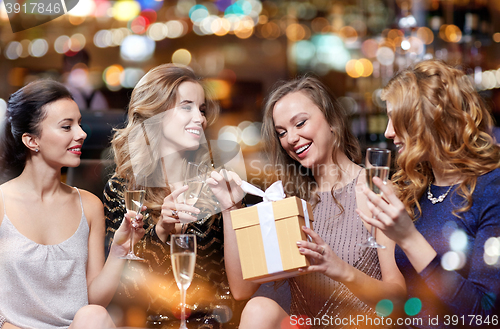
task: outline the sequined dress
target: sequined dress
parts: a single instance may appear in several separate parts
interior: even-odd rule
[[[374,278],[381,280],[381,274],[378,256],[376,249],[360,247],[358,244],[365,242],[370,235],[355,210],[357,208],[355,188],[358,180],[357,176],[353,181],[334,192],[336,198],[342,205],[344,209],[342,213],[340,208],[334,201],[330,191],[319,193],[320,201],[314,209],[314,229],[340,258],[361,271]],[[296,277],[289,280],[292,298],[291,315],[305,315],[317,322],[311,328],[359,328],[359,326],[343,325],[340,321],[361,315],[374,316],[374,310],[356,297],[343,284],[331,279],[320,273],[313,273]]]
[[[113,302],[125,309],[138,311],[138,314],[145,314],[148,328],[178,328],[180,313],[179,305],[180,301],[180,294],[173,275],[170,257],[170,246],[159,239],[155,231],[155,226],[147,211],[144,219],[146,232],[145,237],[135,246],[135,251],[138,256],[145,258],[145,262],[129,261],[123,275]],[[187,300],[188,327],[201,329],[222,328],[236,328],[239,322],[239,317],[244,303],[235,301],[230,292],[225,269],[223,254],[223,226],[222,217],[220,213],[186,225],[186,233],[191,233],[197,235],[197,257],[194,278],[187,292]],[[126,212],[124,203],[123,194],[125,186],[122,180],[112,177],[105,186],[104,193],[104,199],[106,222],[106,243],[109,249],[115,232],[118,228]]]

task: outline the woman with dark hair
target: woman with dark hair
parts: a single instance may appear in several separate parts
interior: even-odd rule
[[[82,145],[87,135],[80,127],[81,114],[71,95],[61,83],[48,80],[40,80],[31,83],[11,95],[8,102],[3,132],[0,158],[2,171],[10,180],[0,186],[0,302],[0,323],[5,328],[108,328],[115,327],[105,308],[113,296],[125,261],[118,258],[127,254],[129,237],[132,225],[128,216],[119,230],[108,259],[104,263],[104,223],[102,202],[91,193],[71,187],[61,182],[61,168],[79,166]],[[140,229],[138,234],[145,233]]]
[[[314,207],[314,231],[304,227],[304,231],[312,238],[312,242],[302,241],[297,242],[300,252],[312,260],[312,265],[302,271],[307,274],[289,279],[292,297],[289,323],[294,324],[294,317],[304,316],[314,323],[314,328],[349,327],[349,323],[336,324],[329,319],[347,319],[351,316],[375,317],[375,307],[381,299],[399,300],[405,296],[404,280],[397,268],[393,256],[394,244],[382,234],[377,235],[377,241],[388,247],[384,249],[366,249],[360,246],[369,236],[369,226],[364,224],[354,210],[360,208],[369,215],[362,187],[366,184],[364,170],[356,164],[361,158],[358,142],[349,130],[346,112],[318,79],[307,76],[282,84],[271,93],[265,105],[263,124],[263,133],[271,163],[278,179],[282,181],[287,195],[299,197],[312,203]],[[276,302],[264,297],[255,297],[248,302],[243,312],[240,328],[277,328],[288,315]],[[249,298],[259,288],[258,284],[242,280],[237,248],[233,248],[233,256],[227,255],[226,260],[232,291],[239,299]],[[226,229],[226,240],[228,242],[230,229]]]
[[[500,150],[490,135],[493,121],[483,102],[464,73],[440,61],[431,60],[421,62],[397,74],[382,91],[382,98],[387,101],[388,126],[385,134],[387,138],[393,139],[399,153],[397,160],[398,170],[392,178],[393,186],[385,186],[377,179],[373,180],[385,194],[385,201],[366,189],[371,211],[375,215],[375,219],[358,212],[366,222],[377,227],[396,243],[396,261],[406,280],[410,299],[418,300],[422,308],[412,313],[424,320],[419,323],[413,321],[416,327],[445,328],[457,325],[466,326],[493,323],[498,320],[500,288],[500,273],[498,266],[500,227]]]
[[[123,193],[127,186],[137,180],[147,181],[145,203],[148,208],[145,217],[146,235],[136,245],[136,254],[145,259],[145,263],[130,262],[127,273],[123,278],[115,302],[126,308],[143,308],[148,328],[178,326],[180,294],[173,276],[170,253],[170,235],[174,233],[196,234],[197,238],[197,253],[194,277],[187,293],[188,326],[199,328],[232,328],[237,326],[242,305],[236,302],[230,292],[224,265],[224,254],[223,218],[218,205],[209,190],[203,190],[204,194],[194,206],[182,203],[182,196],[188,186],[184,186],[183,177],[188,162],[205,163],[211,169],[209,152],[204,136],[204,129],[216,120],[219,110],[218,105],[208,97],[205,83],[198,78],[190,68],[166,63],[150,70],[138,83],[132,93],[128,110],[128,120],[125,128],[116,130],[112,143],[116,166],[116,172],[105,187],[104,198],[108,241],[111,242],[125,211]],[[202,208],[201,200],[206,203]]]

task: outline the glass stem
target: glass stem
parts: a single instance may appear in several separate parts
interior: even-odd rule
[[[181,324],[180,329],[187,329],[186,322],[185,310],[186,302],[186,289],[182,288],[181,289]]]
[[[370,240],[375,241],[375,230],[376,230],[375,226],[372,225],[371,228],[371,235],[369,239]]]
[[[132,225],[131,230],[130,243],[129,254],[134,254],[133,245],[134,247],[134,237],[135,229]]]

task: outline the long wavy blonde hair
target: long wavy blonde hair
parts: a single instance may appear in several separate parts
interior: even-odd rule
[[[320,109],[329,125],[333,128],[334,142],[332,156],[333,163],[338,166],[336,155],[339,151],[345,153],[351,161],[357,163],[361,162],[361,153],[359,143],[350,130],[346,111],[337,100],[319,80],[311,76],[305,76],[284,83],[273,91],[269,96],[265,105],[262,132],[266,147],[276,179],[282,180],[287,193],[312,202],[317,201],[317,195],[311,193],[316,182],[313,175],[313,171],[304,167],[298,162],[290,157],[281,145],[275,126],[273,118],[273,111],[276,103],[286,95],[297,92],[303,92]],[[339,182],[343,172],[339,171]],[[333,194],[335,186],[331,189]]]
[[[206,85],[190,68],[178,66],[171,64],[163,64],[152,69],[143,76],[133,90],[128,108],[128,115],[126,127],[122,129],[116,129],[111,144],[113,149],[116,168],[115,175],[130,184],[134,184],[138,173],[146,178],[146,182],[136,182],[146,185],[146,198],[145,203],[154,219],[159,217],[164,198],[171,193],[162,165],[160,149],[159,145],[162,139],[161,122],[166,111],[175,107],[179,85],[186,81],[199,83],[204,89],[205,97],[207,125],[212,124],[217,118],[219,111],[219,105],[209,97],[210,93]],[[202,156],[209,157],[207,149],[188,152],[186,161]],[[157,181],[163,183],[158,186]]]
[[[395,133],[401,139],[405,146],[397,160],[399,168],[392,179],[401,192],[400,196],[409,214],[416,220],[415,205],[420,215],[421,209],[418,201],[434,178],[432,168],[440,168],[444,174],[460,175],[463,180],[456,192],[466,200],[453,212],[455,216],[470,209],[473,201],[472,196],[479,176],[500,167],[500,149],[495,143],[490,134],[493,123],[491,115],[480,97],[473,87],[469,79],[462,71],[437,60],[430,60],[421,62],[397,74],[383,90],[381,97],[392,105],[391,118]]]

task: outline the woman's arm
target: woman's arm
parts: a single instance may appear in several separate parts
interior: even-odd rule
[[[230,211],[241,207],[241,203],[244,193],[239,186],[241,184],[241,180],[236,173],[224,170],[217,172],[212,172],[211,177],[207,179],[207,183],[210,187],[213,193],[219,201],[221,205],[224,229],[224,254],[226,271],[231,292],[236,300],[244,300],[250,298],[258,289],[261,285],[243,279],[235,231],[233,229]]]
[[[382,189],[385,195],[389,196],[389,203],[382,202],[379,197],[368,191],[365,192],[372,203],[371,208],[378,206],[381,212],[377,220],[365,219],[386,232],[388,236],[400,245],[415,269],[426,283],[427,287],[432,290],[441,301],[453,309],[456,315],[482,315],[497,314],[498,309],[494,307],[495,299],[500,293],[500,272],[497,267],[486,264],[484,257],[486,240],[500,236],[500,204],[497,197],[500,193],[500,182],[490,182],[495,186],[486,198],[487,202],[478,205],[477,219],[475,225],[475,241],[467,260],[471,264],[467,279],[456,271],[447,271],[442,268],[440,258],[434,249],[416,229],[401,203],[394,195],[391,188],[382,185],[380,181],[374,179],[375,183]]]
[[[83,205],[85,214],[89,222],[90,231],[89,235],[87,273],[88,295],[90,304],[100,305],[106,307],[111,300],[118,286],[123,268],[126,260],[119,258],[127,254],[130,243],[129,239],[132,231],[138,239],[145,233],[142,227],[142,220],[136,224],[132,224],[130,218],[127,214],[116,232],[110,249],[108,258],[104,264],[104,246],[105,226],[103,205],[97,197],[90,193],[85,191],[81,191]],[[132,225],[137,226],[135,230]]]

